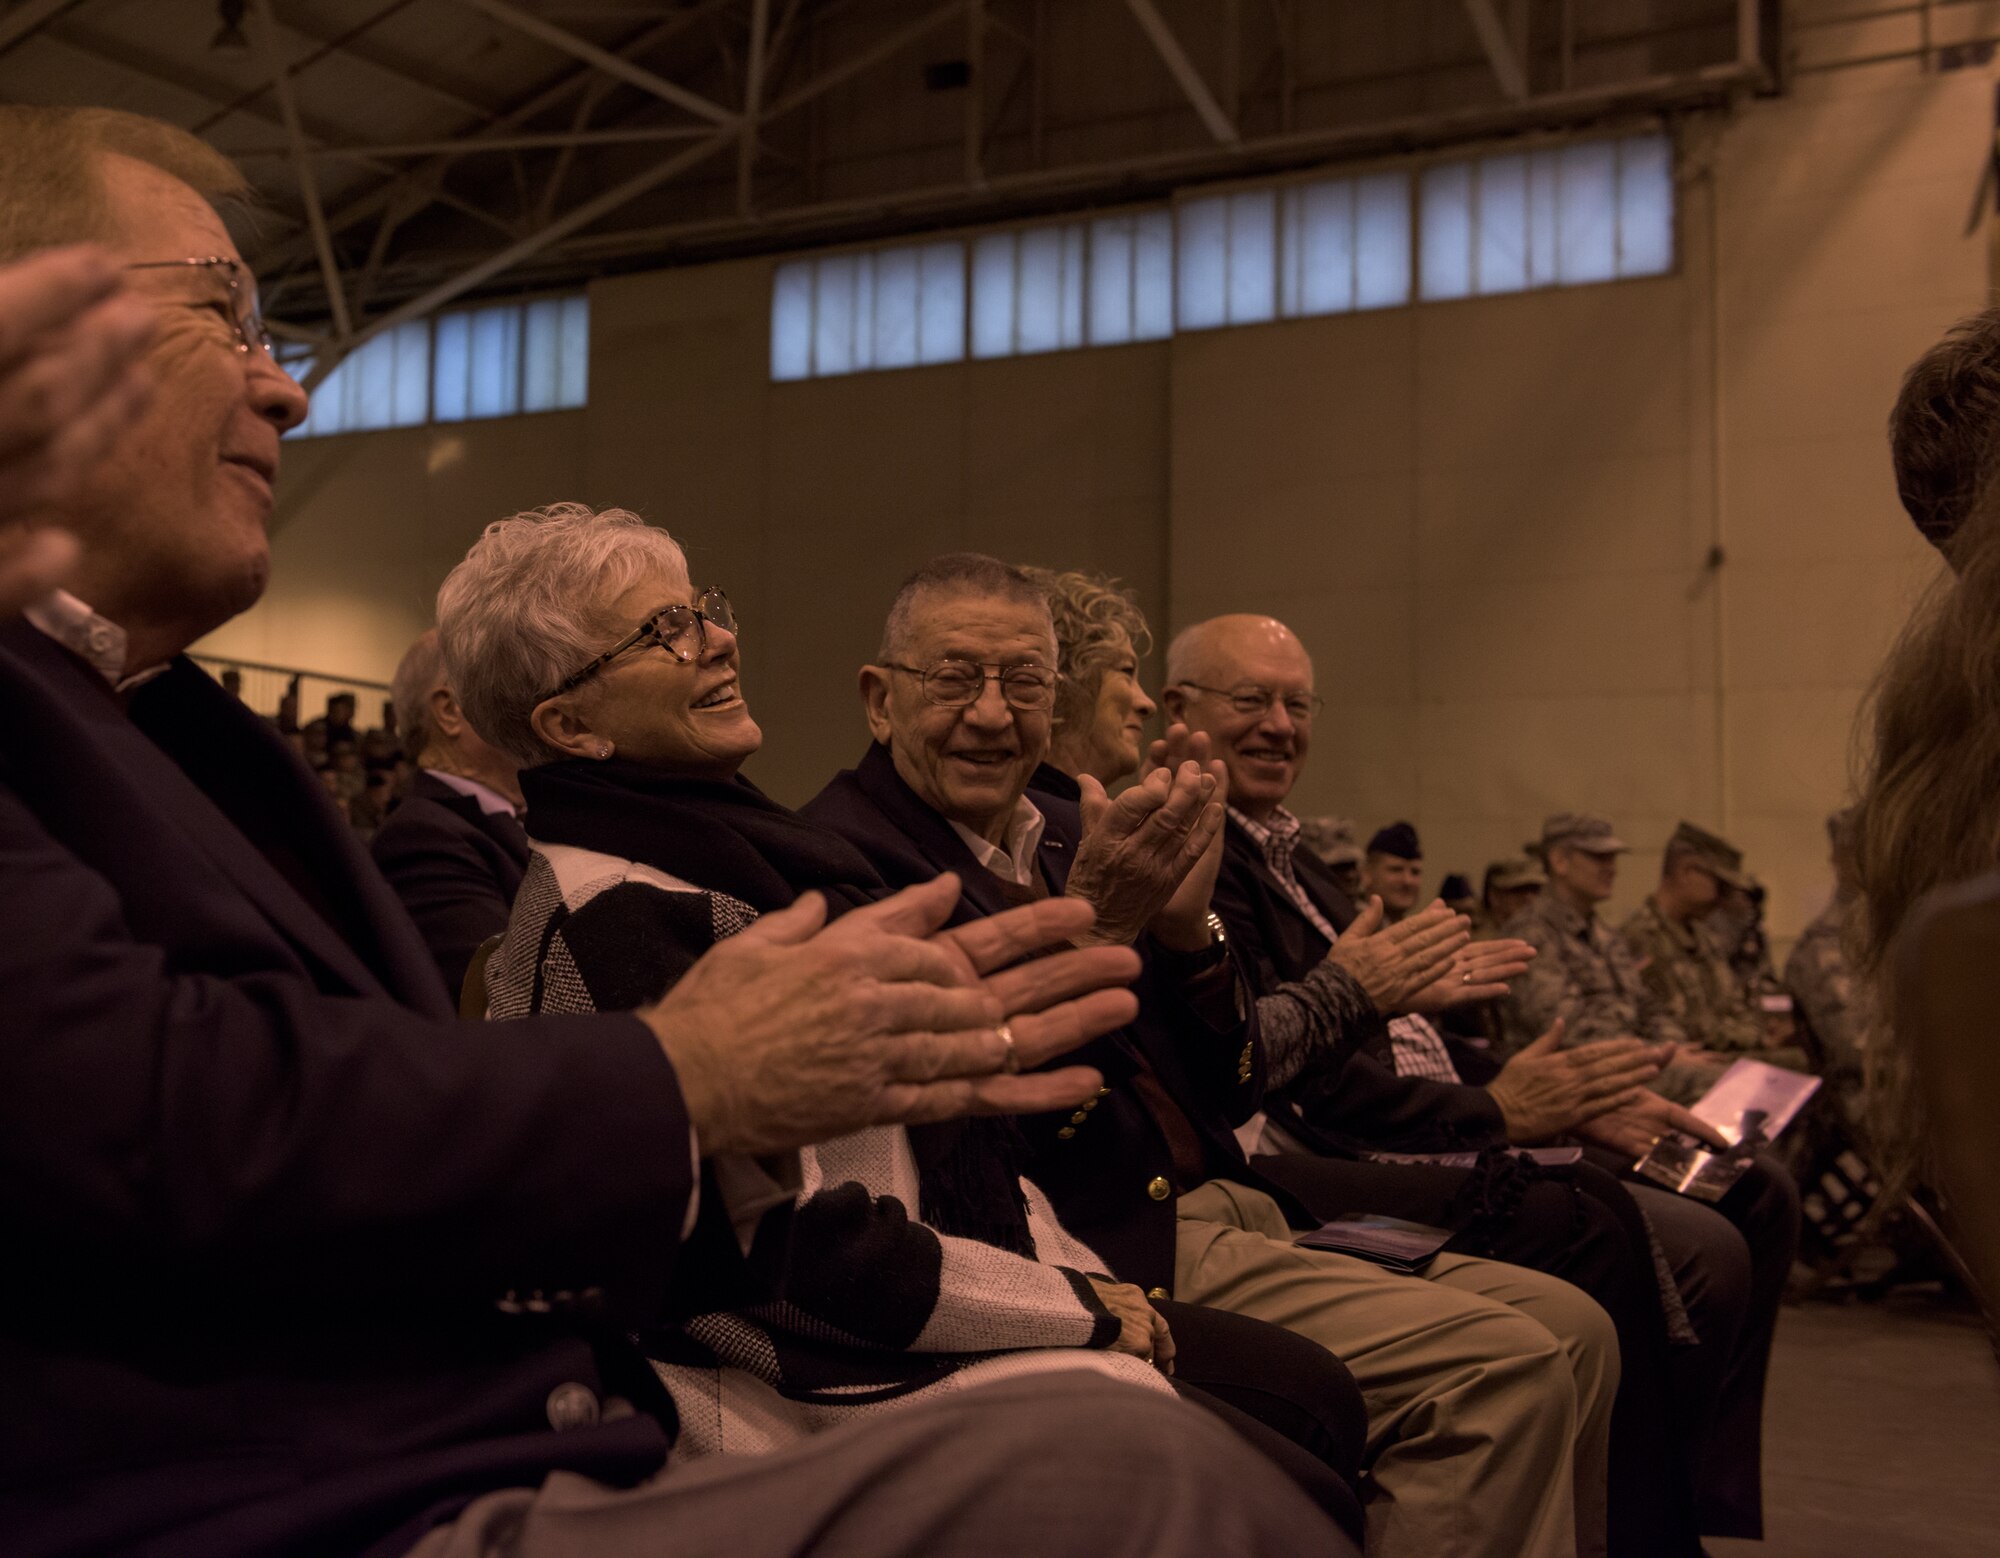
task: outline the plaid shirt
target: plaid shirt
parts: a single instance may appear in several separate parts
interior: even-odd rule
[[[1234,807],[1229,808],[1230,815],[1258,846],[1266,863],[1292,903],[1330,943],[1338,939],[1338,933],[1306,893],[1293,868],[1293,854],[1301,839],[1302,825],[1299,819],[1283,807],[1278,805],[1262,825]]]

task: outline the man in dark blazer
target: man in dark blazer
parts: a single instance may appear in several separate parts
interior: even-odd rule
[[[435,627],[420,635],[405,654],[393,677],[391,696],[405,750],[418,767],[410,790],[371,840],[370,853],[414,921],[454,1001],[459,1000],[468,967],[481,943],[503,932],[528,860],[529,842],[520,820],[522,801],[515,763],[483,740],[465,718],[446,676]]]
[[[1291,1488],[1199,1415],[1096,1380],[1045,1379],[806,1442],[774,1457],[659,1473],[674,1436],[670,1404],[623,1335],[654,1315],[684,1266],[702,1155],[778,1152],[877,1120],[1047,1107],[1091,1095],[1096,1075],[1073,1067],[1061,1082],[1001,1074],[1012,1053],[1035,1065],[1115,1021],[1048,999],[1130,975],[1129,958],[1104,950],[981,976],[1051,938],[1083,933],[1089,914],[1031,910],[988,944],[932,936],[956,897],[953,883],[859,911],[822,933],[817,903],[770,917],[694,967],[668,999],[632,1015],[461,1025],[407,916],[289,748],[182,653],[262,591],[279,434],[305,416],[304,395],[272,361],[216,201],[242,189],[233,167],[181,130],[121,113],[0,107],[0,232],[16,243],[99,235],[144,302],[158,394],[66,492],[61,513],[82,545],[64,586],[0,625],[0,1232],[18,1273],[0,1302],[0,1549],[12,1554],[123,1552],[158,1554],[521,1552],[952,1552],[1006,1521],[1026,1546],[1066,1552],[1286,1552],[1333,1535]],[[32,478],[44,351],[28,310],[0,319],[0,493]],[[1153,1501],[1104,1500],[1095,1485],[1159,1478]]]
[[[1797,1191],[1776,1161],[1761,1159],[1717,1210],[1648,1186],[1613,1183],[1663,1130],[1707,1131],[1682,1109],[1637,1086],[1603,1091],[1604,1080],[1621,1078],[1619,1040],[1560,1052],[1549,1035],[1507,1062],[1426,1026],[1412,1037],[1435,1047],[1435,1064],[1422,1075],[1399,1074],[1397,1047],[1380,1021],[1347,1047],[1325,1050],[1273,1099],[1262,1168],[1323,1211],[1330,1197],[1367,1196],[1377,1211],[1440,1223],[1493,1196],[1458,1170],[1409,1171],[1351,1160],[1374,1149],[1412,1153],[1488,1152],[1514,1144],[1574,1136],[1592,1157],[1572,1173],[1589,1200],[1627,1222],[1634,1203],[1646,1213],[1637,1248],[1644,1256],[1648,1225],[1666,1250],[1700,1347],[1678,1351],[1669,1372],[1693,1458],[1697,1521],[1703,1534],[1760,1536],[1760,1424],[1764,1375],[1782,1287],[1797,1240]],[[1285,625],[1262,615],[1232,615],[1197,623],[1178,634],[1169,649],[1164,705],[1170,717],[1205,735],[1230,774],[1230,817],[1214,903],[1248,953],[1259,1000],[1285,998],[1325,964],[1358,918],[1356,907],[1310,850],[1297,847],[1299,823],[1284,806],[1309,754],[1317,700],[1311,656]],[[1503,1258],[1564,1274],[1615,1304],[1606,1284],[1618,1278],[1569,1217],[1534,1216],[1527,1195],[1549,1199],[1547,1182],[1520,1189],[1512,1218],[1485,1220],[1486,1246]],[[1652,1439],[1665,1415],[1650,1405],[1619,1420]],[[1653,1346],[1628,1344],[1628,1377]],[[1613,1463],[1658,1461],[1660,1453],[1649,1447]]]

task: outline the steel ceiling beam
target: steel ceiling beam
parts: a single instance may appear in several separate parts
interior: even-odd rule
[[[423,204],[404,214],[404,220],[438,197],[441,179],[452,163],[491,136],[505,134],[607,78],[592,68],[575,71],[535,93],[484,126],[469,129],[456,149],[417,169],[404,170],[367,193],[329,213],[329,228],[336,234],[399,203],[420,197]],[[735,0],[702,0],[620,45],[620,55],[638,55],[662,44]],[[259,251],[253,260],[256,269],[277,273],[311,255],[310,247],[293,238]]]
[[[1127,6],[1186,98],[1215,140],[1224,145],[1237,145],[1241,138],[1236,125],[1221,106],[1180,43],[1158,11],[1153,0],[1126,0]]]
[[[25,0],[0,18],[0,55],[31,37],[49,23],[81,4],[84,0]]]
[[[495,111],[489,106],[468,99],[390,59],[378,49],[361,44],[364,36],[389,18],[409,8],[416,0],[392,0],[377,12],[338,34],[309,24],[294,15],[281,15],[277,17],[279,28],[313,46],[313,52],[289,67],[294,78],[334,54],[341,54],[405,90],[422,95],[457,114],[488,118]]]
[[[1517,50],[1515,41],[1494,8],[1493,0],[1463,0],[1464,7],[1504,95],[1514,101],[1524,100],[1529,94],[1529,84],[1522,56]]]
[[[748,216],[752,208],[753,176],[758,144],[758,133],[764,86],[767,46],[769,39],[769,0],[752,0],[750,31],[746,60],[744,104],[738,138],[738,155],[736,175],[736,201],[739,214]]]
[[[557,131],[494,135],[469,142],[463,137],[347,146],[307,146],[306,155],[319,159],[355,160],[444,155],[467,156],[499,152],[570,149],[595,146],[645,144],[691,140],[713,133],[709,127],[677,125],[673,126],[639,126],[623,129]],[[234,160],[266,160],[291,157],[292,149],[287,146],[234,148],[228,153]]]
[[[498,22],[572,56],[612,76],[716,124],[734,127],[739,115],[566,30],[551,24],[507,0],[454,0],[458,4],[477,10]]]
[[[271,0],[254,0],[257,21],[258,47],[280,108],[291,148],[291,162],[305,208],[337,336],[344,338],[350,333],[351,323],[343,286],[324,216],[315,172],[307,148],[290,76],[282,57],[278,25],[273,14]]]
[[[582,203],[551,223],[366,324],[344,341],[348,352],[387,330],[440,308],[489,279],[551,248],[736,141],[738,130],[725,126],[667,161],[642,172]],[[944,18],[962,13],[962,0],[951,0],[938,11],[815,78],[772,107],[766,121],[791,112],[893,53],[887,43],[905,47]],[[310,391],[339,363],[339,355],[326,353],[319,358],[304,385]]]

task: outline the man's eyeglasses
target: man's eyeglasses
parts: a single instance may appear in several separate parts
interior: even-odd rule
[[[222,256],[202,257],[127,264],[126,270],[177,270],[199,278],[200,285],[210,293],[209,297],[187,299],[188,306],[213,312],[227,322],[236,337],[236,351],[247,355],[258,351],[270,358],[274,346],[262,320],[255,280],[238,260]]]
[[[1310,694],[1293,694],[1280,699],[1272,689],[1255,686],[1242,686],[1226,689],[1207,686],[1183,680],[1174,685],[1211,694],[1226,700],[1234,711],[1240,714],[1261,719],[1269,714],[1273,707],[1281,702],[1289,718],[1296,724],[1308,724],[1324,706],[1324,698]]]
[[[702,592],[693,605],[671,605],[655,613],[630,634],[563,681],[547,697],[554,697],[568,692],[635,647],[655,645],[666,649],[678,660],[687,664],[706,654],[708,623],[734,633],[738,625],[733,610],[721,589],[710,588]]]
[[[981,698],[988,680],[997,680],[1008,706],[1021,711],[1044,711],[1053,705],[1061,674],[1048,668],[1030,665],[1005,666],[979,663],[961,659],[944,659],[925,668],[888,662],[884,668],[920,677],[923,698],[931,704],[948,707],[967,707]]]

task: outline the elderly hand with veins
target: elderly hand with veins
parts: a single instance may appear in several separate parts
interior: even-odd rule
[[[1156,769],[1113,801],[1094,777],[1081,776],[1083,833],[1065,895],[1091,904],[1097,916],[1094,928],[1078,941],[1080,945],[1129,945],[1153,925],[1222,832],[1225,808],[1216,798],[1217,779],[1192,758],[1173,767]],[[1183,935],[1178,950],[1191,950],[1207,943],[1206,926],[1190,946]]]
[[[1102,1077],[1086,1066],[1019,1075],[1133,1020],[1138,1003],[1124,985],[1137,975],[1140,960],[1129,948],[1097,947],[1030,956],[1084,936],[1094,918],[1087,904],[1055,898],[942,931],[959,895],[959,880],[949,873],[844,916],[828,927],[825,900],[813,892],[712,948],[659,1003],[638,1012],[671,1060],[703,1155],[779,1153],[879,1124],[923,1123],[973,1114],[1036,1113],[1072,1108],[1095,1093]]]

